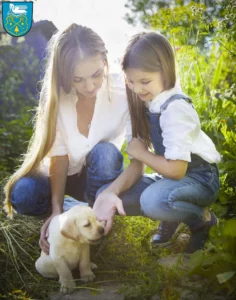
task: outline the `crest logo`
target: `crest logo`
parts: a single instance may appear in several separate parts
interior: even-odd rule
[[[31,1],[29,2],[2,2],[2,20],[3,26],[6,32],[14,37],[19,37],[24,35],[28,33],[31,28],[32,24],[33,14],[33,2]]]

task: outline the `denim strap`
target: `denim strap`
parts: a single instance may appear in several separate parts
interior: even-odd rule
[[[161,105],[160,110],[160,114],[164,112],[163,111],[167,109],[168,105],[172,102],[176,100],[183,100],[183,99],[192,105],[194,109],[194,106],[193,106],[191,98],[190,98],[187,96],[183,94],[175,94],[173,95],[166,101]]]
[[[163,111],[167,109],[168,105],[172,102],[176,100],[184,100],[192,105],[193,109],[194,107],[191,98],[183,94],[173,94],[166,102],[161,105],[160,110],[159,117],[163,112]],[[188,170],[199,166],[203,164],[209,164],[209,163],[199,156],[195,154],[191,153],[191,162],[188,163]]]

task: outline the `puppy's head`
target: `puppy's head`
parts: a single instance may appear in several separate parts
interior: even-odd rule
[[[100,222],[96,220],[95,214],[91,207],[83,206],[79,206],[79,205],[72,208],[68,211],[62,214],[60,220],[60,231],[63,236],[73,240],[78,241],[81,243],[89,243],[94,244],[99,243],[104,233],[104,228]]]

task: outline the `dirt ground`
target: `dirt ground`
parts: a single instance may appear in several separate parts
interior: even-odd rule
[[[98,288],[101,290],[100,292],[95,294],[92,292],[86,289],[82,289],[78,291],[71,294],[65,295],[58,293],[50,297],[50,300],[124,300],[124,296],[121,292],[120,294],[119,291],[122,287],[122,285],[118,283],[117,283],[113,285],[102,285]],[[158,295],[154,295],[150,300],[161,300],[161,299]],[[142,300],[141,297],[140,300]]]
[[[56,294],[50,297],[50,300],[101,300],[124,300],[124,295],[123,295],[117,292],[123,287],[119,284],[115,284],[117,285],[104,285],[99,287],[100,292],[99,290],[95,295],[94,291],[91,291],[87,289],[81,289],[71,294],[63,295],[59,293]]]

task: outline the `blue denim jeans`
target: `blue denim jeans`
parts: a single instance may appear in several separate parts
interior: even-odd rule
[[[115,180],[120,175],[123,170],[123,157],[119,150],[112,144],[107,142],[100,142],[91,151],[87,157],[86,162],[86,167],[84,167],[79,177],[78,174],[67,177],[67,181],[66,185],[65,194],[72,196],[72,197],[82,201],[87,201],[92,206],[98,189],[103,186]],[[29,176],[21,178],[14,186],[11,195],[10,199],[13,206],[16,211],[21,214],[43,217],[51,213],[51,191],[49,178],[45,176],[36,175],[34,176]],[[78,203],[77,201],[67,197],[64,206],[64,211]]]
[[[204,208],[210,205],[216,200],[219,189],[219,175],[217,166],[206,163],[194,168],[189,169],[184,177],[180,180],[174,180],[160,177],[157,173],[143,175],[139,181],[131,188],[120,195],[122,201],[127,215],[134,216],[139,215],[143,215],[153,220],[174,221],[178,221],[183,222],[192,228],[197,227],[202,223]],[[103,191],[108,185],[102,187],[98,190],[97,195]]]
[[[220,186],[218,169],[216,165],[212,165],[207,163],[191,169],[187,171],[186,175],[180,180],[175,180],[163,178],[150,185],[142,194],[140,198],[141,210],[143,211],[144,215],[154,220],[169,221],[178,221],[183,222],[192,228],[196,228],[203,222],[204,212],[204,208],[212,204],[216,200]]]

